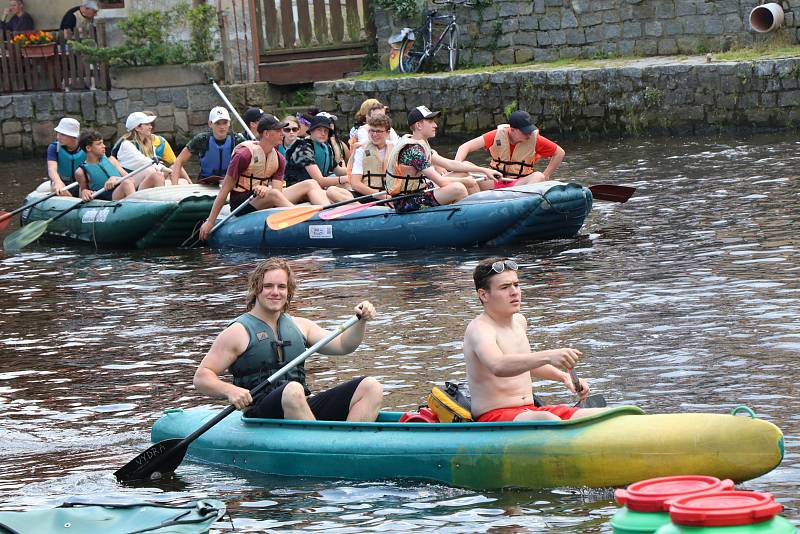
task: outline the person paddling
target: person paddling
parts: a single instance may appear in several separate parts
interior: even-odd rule
[[[565,152],[560,146],[541,135],[533,123],[530,115],[526,111],[518,110],[511,113],[508,124],[499,125],[495,130],[486,133],[461,145],[458,149],[455,157],[456,161],[465,161],[470,153],[483,149],[488,150],[491,156],[490,167],[499,170],[507,180],[497,181],[485,181],[480,184],[481,189],[501,188],[513,185],[521,185],[549,180],[564,158]],[[550,158],[544,172],[534,171],[534,164],[543,158]]]
[[[472,416],[479,422],[547,420],[569,419],[591,415],[606,410],[602,408],[576,408],[565,405],[544,406],[538,407],[534,405],[531,376],[561,382],[573,393],[577,393],[569,372],[580,359],[583,353],[573,347],[532,352],[527,336],[527,320],[521,313],[521,291],[517,272],[519,267],[514,261],[498,257],[481,260],[473,271],[473,281],[484,312],[470,322],[465,332],[463,348],[471,400]],[[588,383],[581,378],[580,398],[585,399],[591,393]]]
[[[79,144],[86,154],[86,160],[76,172],[76,178],[80,185],[80,198],[85,201],[91,200],[95,192],[104,189],[106,191],[95,199],[99,200],[120,200],[135,192],[135,186],[132,180],[123,180],[127,173],[118,162],[110,160],[106,155],[104,142],[100,133],[93,130],[86,130],[80,134]]]
[[[196,371],[193,382],[199,392],[213,397],[224,398],[248,417],[302,420],[318,420],[371,422],[376,420],[382,401],[382,385],[373,377],[359,377],[311,396],[307,386],[304,364],[300,363],[279,380],[253,398],[249,392],[272,374],[330,333],[311,320],[287,314],[297,285],[295,275],[286,259],[276,257],[262,262],[249,274],[246,312],[238,317],[217,337]],[[352,353],[363,341],[367,322],[375,317],[375,309],[369,301],[363,301],[354,308],[360,319],[354,326],[320,349],[320,353],[328,355],[344,355]],[[221,380],[220,376],[227,368],[233,376],[233,384]]]
[[[76,172],[86,159],[86,153],[79,146],[80,125],[79,121],[73,118],[66,117],[61,119],[54,129],[56,133],[56,140],[47,147],[47,166],[48,174],[51,184],[51,191],[56,192],[61,196],[79,196],[79,192],[74,189],[65,191],[65,186],[75,182],[75,176]]]

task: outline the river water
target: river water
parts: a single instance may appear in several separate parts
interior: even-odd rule
[[[307,363],[313,390],[363,374],[376,376],[385,384],[385,408],[406,411],[425,401],[432,385],[466,377],[460,347],[465,324],[480,310],[470,282],[473,263],[493,252],[517,259],[533,348],[573,346],[585,352],[577,372],[613,404],[637,404],[648,412],[724,412],[745,403],[785,433],[786,455],[778,469],[741,487],[774,493],[786,508],[783,515],[800,525],[800,397],[798,361],[800,354],[800,240],[798,236],[800,144],[792,134],[751,137],[638,140],[564,144],[568,155],[557,176],[587,184],[604,183],[635,185],[639,191],[626,205],[598,201],[577,239],[529,244],[517,248],[365,253],[320,250],[289,252],[301,281],[293,311],[331,326],[342,322],[361,299],[372,299],[380,313],[360,350],[348,357],[313,356]],[[368,483],[271,477],[184,461],[175,480],[137,487],[118,486],[111,473],[149,445],[149,427],[165,408],[211,405],[191,388],[192,373],[217,333],[243,309],[244,278],[261,255],[200,250],[111,251],[37,243],[15,256],[0,256],[0,287],[2,291],[0,354],[0,509],[17,510],[53,504],[70,495],[144,497],[174,502],[207,495],[227,502],[236,531],[310,531],[353,532],[404,530],[454,532],[610,532],[607,522],[616,507],[610,490],[561,489],[534,491],[476,492],[437,485],[390,481]],[[15,208],[44,172],[43,161],[23,161],[0,167],[0,206]],[[553,402],[570,402],[564,386],[537,383],[541,395]]]

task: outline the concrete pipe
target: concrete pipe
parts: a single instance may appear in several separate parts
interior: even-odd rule
[[[782,7],[776,3],[767,3],[762,5],[757,6],[751,10],[749,17],[749,23],[753,30],[760,33],[767,33],[781,26],[784,20],[784,12]]]

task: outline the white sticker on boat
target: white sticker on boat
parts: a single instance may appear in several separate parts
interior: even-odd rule
[[[333,239],[332,225],[309,225],[309,239]]]
[[[82,217],[82,223],[90,223],[105,222],[110,211],[109,208],[101,208],[99,209],[89,209],[83,212]]]

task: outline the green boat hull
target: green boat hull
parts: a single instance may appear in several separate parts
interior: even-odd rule
[[[21,512],[0,512],[0,534],[16,532],[27,534],[80,533],[125,534],[133,532],[145,531],[156,534],[190,534],[207,532],[212,524],[224,515],[226,507],[221,501],[205,499],[183,505],[165,505],[153,503],[121,503],[115,502],[100,504],[88,503],[84,501],[69,501],[56,508],[40,509]]]
[[[783,437],[778,427],[761,419],[721,414],[681,414],[645,415],[638,407],[618,407],[602,414],[573,421],[516,423],[399,423],[399,412],[383,412],[376,423],[310,422],[242,418],[237,411],[192,442],[187,454],[195,459],[269,474],[363,480],[398,479],[419,479],[475,489],[620,486],[651,477],[687,474],[704,474],[741,481],[755,478],[777,467],[783,456]],[[187,436],[218,412],[202,409],[169,411],[153,425],[152,442]]]
[[[152,248],[177,246],[187,239],[209,214],[217,192],[215,188],[198,185],[187,185],[156,188],[139,191],[120,201],[91,201],[48,224],[44,239],[71,242],[88,243],[100,248]],[[23,225],[39,220],[49,220],[73,205],[79,200],[71,197],[53,197],[23,212],[21,220]],[[48,188],[41,186],[25,199],[26,204],[37,200],[46,194]]]

